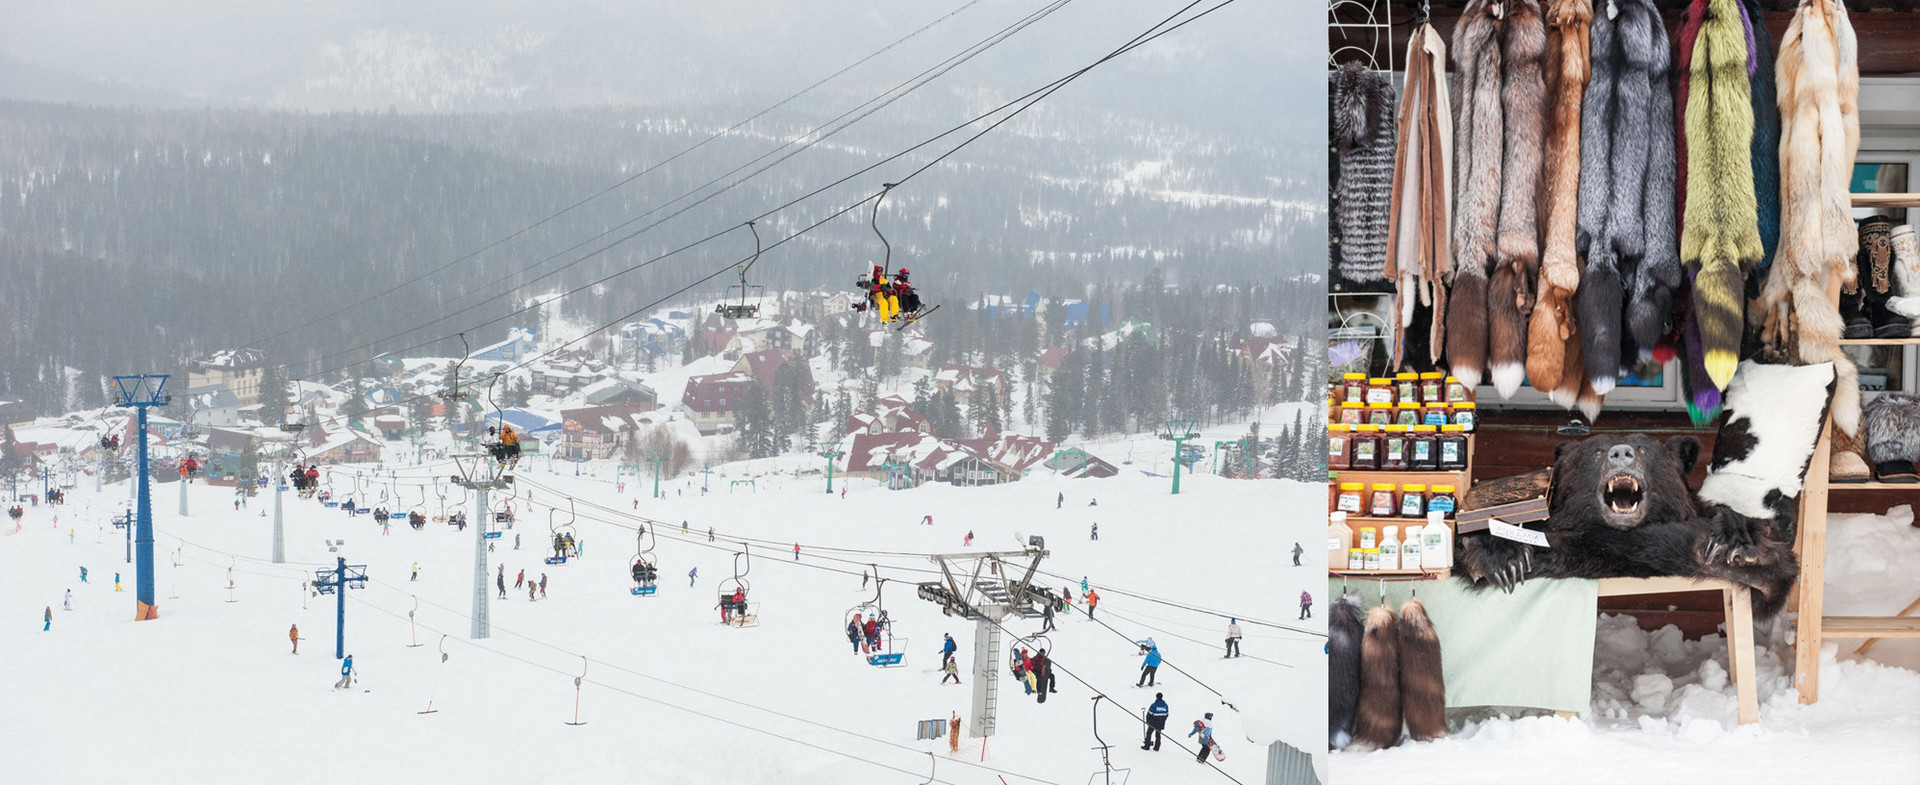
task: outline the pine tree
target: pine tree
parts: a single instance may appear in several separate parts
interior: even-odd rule
[[[260,419],[265,424],[271,426],[279,426],[286,423],[286,415],[290,400],[284,371],[278,365],[269,365],[263,372],[259,388]]]
[[[776,454],[771,407],[765,392],[759,384],[750,382],[747,386],[745,398],[735,413],[735,423],[741,444],[750,458],[767,458]]]

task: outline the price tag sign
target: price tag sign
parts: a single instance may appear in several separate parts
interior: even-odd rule
[[[1488,531],[1494,536],[1543,548],[1550,547],[1544,533],[1528,529],[1504,522],[1497,518],[1488,519],[1489,526]]]

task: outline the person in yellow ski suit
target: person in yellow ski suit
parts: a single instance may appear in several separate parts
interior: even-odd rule
[[[872,269],[870,277],[858,282],[867,289],[867,302],[857,310],[864,310],[868,307],[875,309],[883,323],[890,323],[898,317],[899,309],[898,299],[882,267],[876,264]]]

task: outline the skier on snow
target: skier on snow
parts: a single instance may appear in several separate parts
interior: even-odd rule
[[[1147,726],[1141,749],[1158,751],[1170,710],[1164,699],[1163,693],[1156,693],[1156,699],[1149,707],[1146,713]]]

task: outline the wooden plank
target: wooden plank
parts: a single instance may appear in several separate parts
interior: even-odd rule
[[[1910,604],[1896,615],[1896,617],[1906,617],[1912,614],[1917,610],[1920,610],[1920,598],[1916,598],[1913,603]],[[1880,638],[1869,638],[1856,650],[1856,654],[1864,654],[1866,650],[1875,644]]]
[[[1851,198],[1852,206],[1856,208],[1903,208],[1920,207],[1920,193],[1852,193]]]
[[[1821,627],[1825,636],[1839,638],[1888,637],[1920,638],[1920,618],[1872,617],[1835,617],[1823,617]]]
[[[1853,483],[1832,483],[1827,490],[1836,491],[1879,490],[1884,491],[1906,491],[1920,494],[1920,483],[1893,483],[1877,481],[1868,481]]]
[[[1796,554],[1802,566],[1797,584],[1794,684],[1803,704],[1812,704],[1818,701],[1818,672],[1822,633],[1823,584],[1830,461],[1832,420],[1829,413],[1809,465],[1805,489],[1802,495]],[[1830,290],[1839,286],[1836,278],[1829,286]]]
[[[1842,339],[1838,342],[1843,346],[1920,346],[1920,337],[1910,337],[1906,338],[1883,338],[1861,339]]]
[[[1732,676],[1736,683],[1739,724],[1744,725],[1755,724],[1759,721],[1758,711],[1752,611],[1750,588],[1736,583],[1731,590],[1723,592],[1730,668]]]
[[[1600,596],[1613,596],[1695,591],[1713,591],[1726,592],[1741,586],[1725,579],[1714,579],[1664,576],[1648,578],[1608,578],[1599,580],[1598,592]]]

